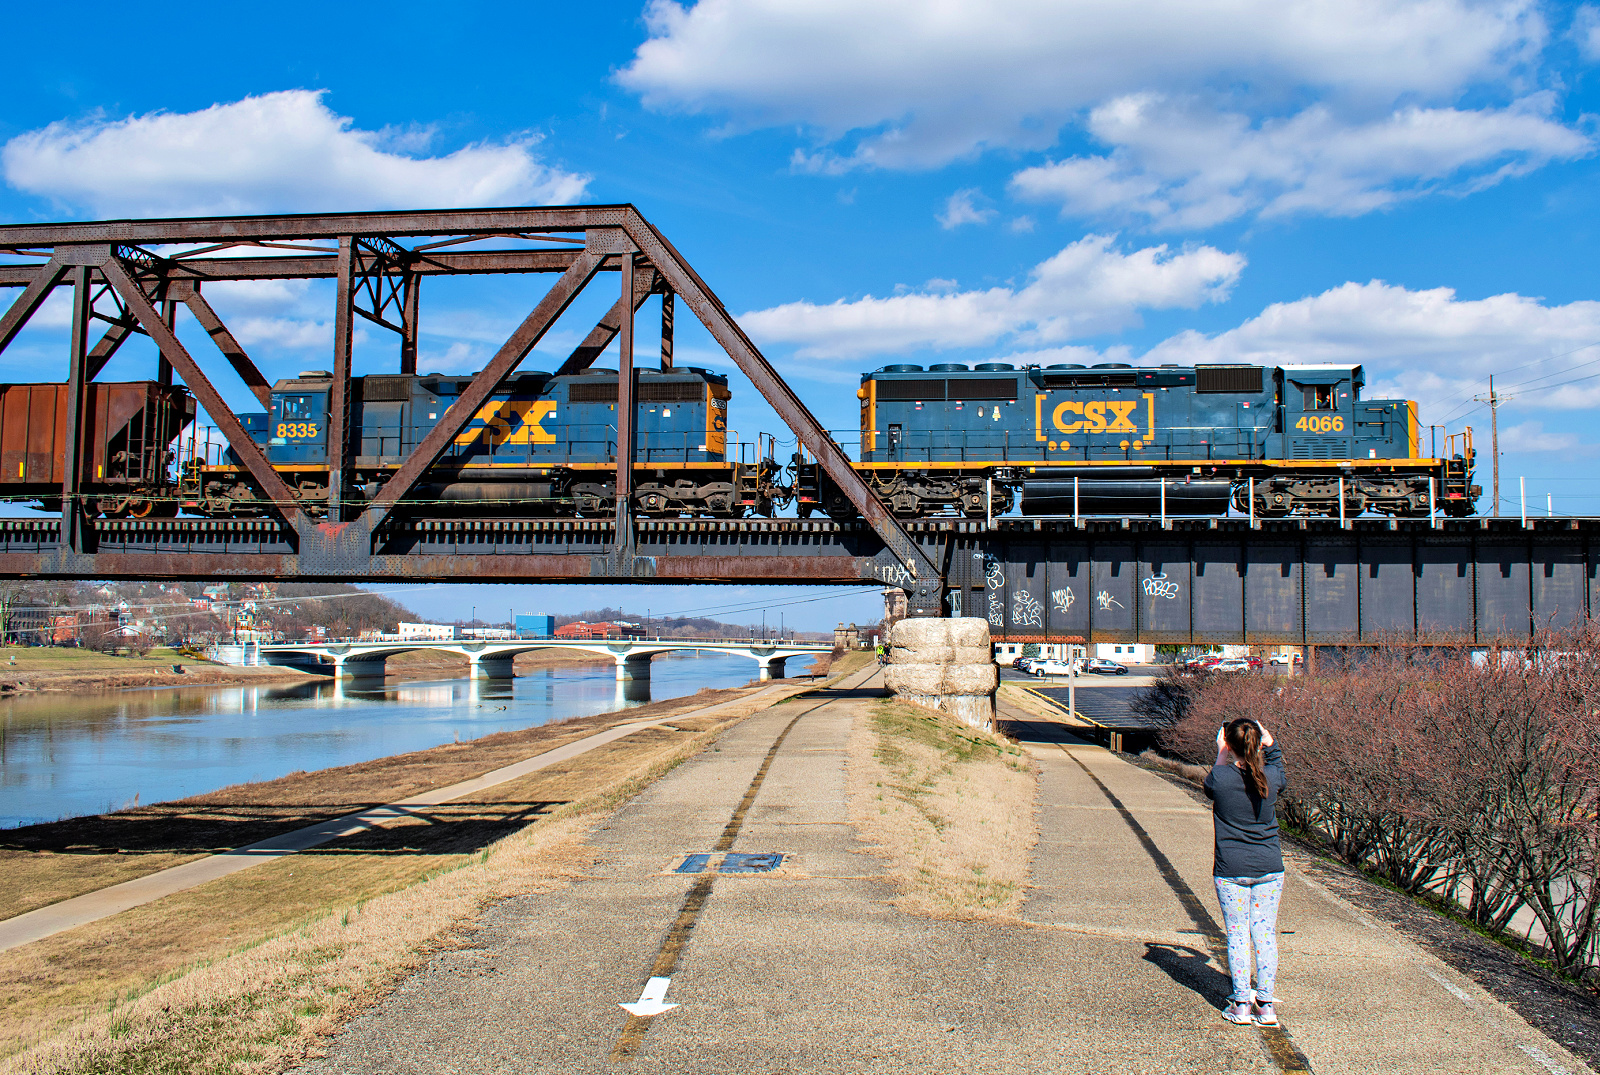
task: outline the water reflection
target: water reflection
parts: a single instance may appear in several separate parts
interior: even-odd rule
[[[754,677],[756,667],[749,659],[720,655],[700,658],[660,658],[653,662],[651,683],[617,682],[611,663],[546,669],[512,680],[458,680],[387,684],[381,680],[322,681],[285,687],[169,688],[80,695],[49,694],[0,699],[0,828],[198,794],[236,783],[357,762],[508,730],[690,694],[702,688],[741,685]]]

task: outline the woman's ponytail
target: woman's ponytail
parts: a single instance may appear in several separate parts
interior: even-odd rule
[[[1265,799],[1268,794],[1268,785],[1265,773],[1261,748],[1262,734],[1259,725],[1245,717],[1229,722],[1224,736],[1228,747],[1241,762],[1247,785],[1253,790],[1258,798]]]

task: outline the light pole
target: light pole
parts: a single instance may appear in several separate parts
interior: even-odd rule
[[[469,624],[469,630],[474,630],[476,623],[476,611],[475,606],[472,606],[472,616],[471,621]]]
[[[767,636],[767,610],[763,609],[762,633],[762,637],[764,641]]]

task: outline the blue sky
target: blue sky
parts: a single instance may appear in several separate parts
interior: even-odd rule
[[[1503,494],[1515,513],[1518,477],[1526,477],[1531,508],[1599,514],[1600,324],[1595,123],[1600,14],[1593,6],[1459,0],[1375,3],[862,0],[708,0],[692,4],[387,5],[383,12],[283,3],[182,20],[129,20],[124,9],[89,3],[67,15],[32,6],[11,14],[12,39],[37,43],[13,56],[0,121],[0,218],[11,220],[631,200],[675,242],[827,426],[851,427],[857,373],[888,362],[1031,356],[1029,360],[1350,361],[1367,365],[1370,395],[1418,399],[1426,421],[1477,429],[1488,487],[1487,410],[1471,404],[1491,373],[1512,398],[1501,410]],[[218,290],[211,299],[271,376],[329,365],[331,301],[319,284]],[[423,369],[474,370],[535,300],[538,279],[442,284],[424,295]],[[59,317],[48,312],[0,361],[2,378],[33,380],[64,356]],[[785,599],[786,591],[653,591],[626,601],[662,611]],[[597,294],[570,314],[528,366],[551,369],[607,301]],[[793,605],[803,627],[877,618],[875,597]],[[505,589],[458,586],[413,601],[444,616],[504,603]],[[782,427],[747,387],[736,393],[730,425],[745,434]],[[679,357],[725,370],[731,365],[680,313]],[[614,605],[623,590],[530,591],[522,604]],[[393,363],[391,341],[363,333],[357,372]],[[148,357],[131,345],[108,376],[140,376]]]

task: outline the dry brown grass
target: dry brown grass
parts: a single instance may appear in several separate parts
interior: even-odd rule
[[[348,766],[291,774],[275,780],[237,785],[195,797],[118,812],[18,828],[0,833],[0,919],[267,837],[462,781],[623,723],[687,712],[753,694],[749,687],[701,693],[617,712],[556,722]],[[585,767],[598,761],[586,755]]]
[[[278,1071],[435,946],[453,944],[454,930],[491,900],[556,885],[588,860],[581,844],[589,829],[621,801],[767,703],[752,700],[715,715],[695,714],[719,698],[707,692],[660,707],[684,714],[669,727],[647,729],[464,801],[430,809],[395,824],[262,866],[0,955],[0,1072]],[[636,709],[617,716],[632,720],[646,710]]]
[[[1035,812],[1036,774],[1032,759],[1004,738],[979,732],[936,711],[895,703],[879,704],[853,727],[850,748],[851,816],[863,838],[888,861],[890,873],[902,893],[895,903],[907,911],[938,917],[1014,918],[1021,905],[1038,830]]]
[[[1177,760],[1147,749],[1138,756],[1141,765],[1171,773],[1198,785],[1203,783],[1210,771],[1207,767]]]

